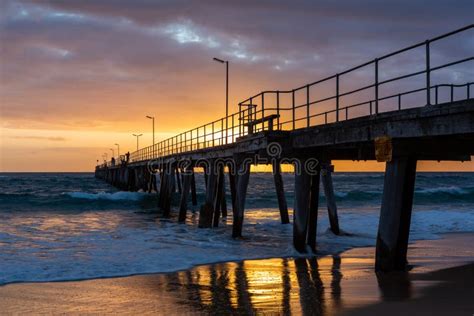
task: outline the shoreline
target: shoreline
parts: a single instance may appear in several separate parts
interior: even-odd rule
[[[286,256],[276,256],[253,258],[233,260],[212,261],[191,266],[187,268],[170,271],[152,272],[143,272],[128,274],[107,276],[103,276],[87,278],[76,278],[56,280],[20,281],[15,281],[4,283],[0,283],[0,288],[10,285],[17,284],[33,284],[56,283],[79,282],[98,280],[116,279],[142,276],[159,275],[182,272],[202,267],[219,264],[232,263],[240,263],[245,261],[281,259],[290,259],[305,258],[307,259],[312,258],[319,259],[330,256],[339,256],[345,253],[358,249],[369,249],[373,248],[373,255],[375,256],[375,246],[355,246],[333,253],[311,254],[292,255]],[[425,241],[434,241],[441,240],[451,235],[465,235],[474,234],[474,232],[451,232],[447,233],[442,233],[438,234],[439,238],[420,239],[409,241],[409,246],[418,242],[419,243]]]
[[[237,314],[245,314],[252,311],[284,313],[288,311],[301,312],[323,308],[328,315],[347,312],[386,303],[383,293],[396,302],[418,299],[423,295],[423,289],[432,287],[440,283],[426,278],[427,274],[448,269],[470,271],[469,267],[474,261],[474,251],[469,243],[474,233],[451,233],[441,235],[441,239],[416,241],[410,244],[409,255],[410,271],[394,276],[395,280],[381,284],[373,270],[374,247],[353,248],[338,254],[314,257],[256,259],[200,265],[189,269],[179,271],[71,281],[37,282],[23,282],[11,283],[0,286],[0,304],[7,313],[54,313],[58,311],[69,312],[98,312],[111,313],[119,309],[123,311],[131,308],[134,312],[177,313],[207,313],[231,311]],[[464,276],[467,281],[472,274]],[[392,284],[403,284],[398,288]]]

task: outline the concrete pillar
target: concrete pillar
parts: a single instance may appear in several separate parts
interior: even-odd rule
[[[278,161],[279,162],[274,162],[273,167],[273,174],[275,186],[277,197],[280,213],[281,221],[282,224],[287,224],[290,222],[289,219],[287,203],[284,192],[284,188],[283,183],[281,172],[280,162]]]
[[[232,208],[233,214],[235,209],[236,190],[236,178],[234,172],[236,172],[229,169],[229,183],[231,195],[231,202]]]
[[[192,201],[192,205],[195,206],[197,205],[197,200],[196,187],[195,176],[194,169],[191,169],[192,174],[191,175],[191,191]]]
[[[308,224],[307,243],[314,253],[316,251],[316,236],[317,230],[318,210],[319,200],[320,178],[320,171],[315,175],[311,175],[310,200],[310,209],[309,213]]]
[[[178,193],[182,193],[182,185],[181,181],[182,179],[180,175],[180,171],[178,167],[176,165],[176,179],[178,191]]]
[[[386,163],[383,194],[376,249],[376,258],[375,267],[376,271],[405,270],[407,262],[407,252],[413,199],[416,174],[416,158],[395,158],[391,161]]]
[[[192,175],[187,172],[185,172],[181,174],[181,178],[183,181],[183,185],[180,202],[180,209],[179,213],[178,222],[184,222],[186,218],[187,206],[187,198],[190,190],[191,184],[191,179]]]
[[[166,188],[163,197],[164,197],[163,206],[163,216],[167,218],[170,214],[172,201],[172,198],[174,191],[175,169],[171,164],[166,172],[165,170],[166,186]]]
[[[223,183],[224,175],[223,166],[218,166],[217,169],[218,174],[217,183],[217,187],[216,194],[214,202],[214,210],[213,227],[218,227],[219,222],[221,213],[221,207],[223,196],[223,188],[224,190]]]
[[[306,246],[310,208],[310,193],[311,177],[304,168],[301,168],[300,172],[295,172],[295,196],[294,201],[293,224],[293,242],[295,249],[299,252],[306,252]]]
[[[234,207],[233,214],[233,229],[232,238],[242,237],[242,230],[244,215],[245,206],[245,202],[247,191],[250,173],[250,165],[242,165],[237,169],[236,180],[236,190]]]
[[[205,204],[201,208],[199,218],[199,228],[208,228],[212,227],[212,222],[214,211],[214,204],[217,187],[217,181],[218,175],[216,169],[215,163],[211,161],[209,167],[205,173],[205,177],[207,178],[206,185],[206,197]]]
[[[332,173],[334,169],[332,165],[328,164],[324,164],[321,171],[321,176],[325,194],[327,204],[329,220],[330,224],[331,230],[334,234],[339,235],[340,231],[338,219],[337,208],[335,197],[333,184],[332,177]]]
[[[223,167],[222,174],[222,178],[221,178],[219,183],[221,187],[221,193],[222,191],[220,202],[221,200],[220,206],[222,217],[227,217],[228,213],[227,212],[226,190],[225,181],[225,172]]]

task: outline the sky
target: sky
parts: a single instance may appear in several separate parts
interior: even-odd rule
[[[137,143],[132,133],[142,133],[140,147],[152,144],[152,126],[146,115],[156,116],[156,140],[158,141],[225,115],[225,68],[211,59],[216,57],[230,61],[230,112],[236,112],[238,102],[263,90],[291,89],[336,73],[392,51],[456,29],[472,23],[473,0],[444,1],[390,0],[386,1],[364,0],[320,1],[190,0],[116,0],[106,1],[88,0],[28,1],[0,0],[0,171],[93,171],[97,160],[105,153],[111,156],[119,143],[121,153],[134,150]],[[472,55],[474,36],[466,39],[458,39],[444,47],[435,48],[432,57],[440,62],[452,57]],[[420,170],[474,170],[472,162],[423,163],[419,164]],[[383,164],[344,162],[335,170],[383,170]],[[473,81],[474,74],[463,65],[449,74],[451,83]],[[421,64],[418,56],[405,56],[393,69]]]

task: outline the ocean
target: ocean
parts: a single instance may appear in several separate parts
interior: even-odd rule
[[[172,218],[162,219],[157,208],[156,194],[137,192],[122,192],[95,178],[92,173],[1,173],[0,178],[0,284],[19,282],[75,280],[175,271],[201,264],[248,259],[301,256],[292,247],[292,225],[281,225],[272,175],[258,172],[251,174],[247,198],[243,232],[244,239],[231,239],[231,216],[221,222],[220,227],[212,229],[198,229],[198,208],[204,197],[204,182],[202,174],[197,174],[198,207],[191,207],[185,224],[177,224],[177,206],[172,207]],[[340,227],[346,234],[337,237],[330,232],[324,197],[320,200],[317,243],[318,255],[333,254],[352,248],[375,245],[383,183],[383,173],[335,173],[333,178],[339,213]],[[474,232],[474,173],[418,173],[417,177],[410,240],[435,239],[447,232]],[[283,178],[291,217],[294,181],[293,174],[284,173]],[[176,194],[175,203],[180,198]]]

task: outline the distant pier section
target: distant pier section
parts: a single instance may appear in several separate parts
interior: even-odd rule
[[[474,38],[474,26],[470,25],[463,28],[385,55],[329,77],[291,90],[279,91],[264,91],[239,103],[239,111],[134,152],[121,162],[107,162],[96,167],[95,176],[123,190],[135,191],[141,190],[158,195],[158,206],[164,216],[170,216],[172,203],[178,206],[177,220],[182,222],[186,219],[189,202],[198,205],[195,177],[202,174],[206,182],[205,200],[200,209],[199,226],[203,228],[216,227],[232,210],[232,237],[242,237],[246,199],[251,164],[271,164],[282,225],[290,223],[283,182],[280,169],[282,164],[293,164],[295,169],[295,193],[293,209],[293,245],[299,252],[316,251],[316,231],[320,191],[324,192],[332,233],[341,234],[332,180],[332,160],[377,160],[386,164],[385,176],[376,249],[376,271],[404,270],[407,264],[407,253],[417,164],[418,160],[434,160],[469,161],[474,153],[474,51],[468,51],[454,59],[436,63],[431,53],[437,47],[457,41],[463,43]],[[403,59],[411,54],[419,54],[412,61]],[[231,200],[226,202],[226,190],[230,190]],[[205,173],[196,173],[195,168],[200,168]]]

